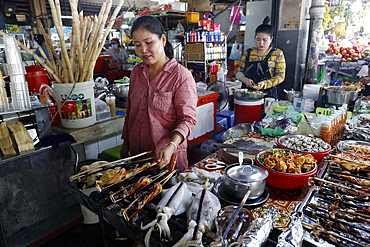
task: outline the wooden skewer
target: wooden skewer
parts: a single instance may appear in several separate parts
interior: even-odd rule
[[[314,177],[314,181],[315,180],[325,183],[340,187],[350,190],[354,191],[355,192],[364,194],[370,196],[370,193],[365,192],[360,190],[354,189],[344,185],[331,182],[327,180],[316,177]]]
[[[344,240],[348,241],[357,245],[359,245],[363,247],[368,247],[368,245],[365,245],[353,240],[342,236],[336,233],[331,231],[327,231],[322,228],[322,230],[319,230],[328,235],[331,235],[335,237],[340,238]],[[302,222],[302,226],[306,228],[307,229],[311,230],[315,227],[314,226],[308,223],[304,222]]]
[[[355,161],[349,159],[343,158],[339,156],[329,154],[330,157],[332,157],[344,160],[348,162],[351,162],[355,164],[367,166],[370,166],[370,164],[364,163],[362,163]],[[343,163],[343,161],[333,161],[335,162],[339,162]]]

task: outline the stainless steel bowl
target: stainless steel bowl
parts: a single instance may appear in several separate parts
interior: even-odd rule
[[[232,139],[238,138],[247,133],[251,130],[251,124],[249,123],[240,123],[242,124],[238,124],[232,127],[227,130],[222,134],[221,139],[223,142],[227,140]]]
[[[351,91],[335,90],[336,87],[325,87],[324,90],[324,94],[326,97],[326,103],[330,104],[341,105],[345,103],[349,105],[354,105],[355,102],[359,95],[359,92],[361,91]]]
[[[233,91],[234,98],[237,100],[244,101],[256,101],[262,99],[263,99],[266,94],[262,92],[258,94],[245,93],[252,90],[244,89],[238,89]]]

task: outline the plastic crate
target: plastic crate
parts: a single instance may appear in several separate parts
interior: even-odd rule
[[[230,128],[234,126],[234,111],[226,110],[221,111],[216,113],[216,117],[222,117],[227,118],[228,123],[228,127],[226,128]]]
[[[327,116],[331,115],[332,113],[331,109],[319,107],[317,107],[315,113],[317,114],[321,114]],[[352,117],[352,113],[351,111],[347,111],[347,119],[350,119]]]
[[[216,116],[216,123],[217,123],[224,126],[226,128],[224,129],[228,129],[229,128],[227,118],[223,117]]]

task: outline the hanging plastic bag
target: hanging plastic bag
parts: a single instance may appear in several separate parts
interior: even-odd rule
[[[54,93],[55,94],[51,87],[45,84],[42,84],[39,90],[39,92],[43,92],[42,93],[40,100],[41,105],[46,106],[53,106],[54,104],[51,99],[51,97],[54,97]],[[44,90],[42,89],[45,88]]]
[[[177,25],[176,30],[177,35],[183,35],[185,31],[184,32],[184,28],[180,22],[180,20]]]
[[[237,5],[233,5],[231,8],[230,17],[230,22],[231,22],[236,25],[237,24],[238,24],[241,19],[240,9],[239,9]]]
[[[230,55],[229,59],[230,58],[232,60],[240,60],[242,56],[243,45],[239,43],[234,43],[232,46],[231,52]]]

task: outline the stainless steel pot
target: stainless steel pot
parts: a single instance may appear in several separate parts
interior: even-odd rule
[[[257,94],[248,93],[246,92],[251,92],[254,90],[244,89],[233,89],[233,93],[234,97],[236,100],[245,101],[257,101],[261,99],[263,99],[266,94],[262,92]]]
[[[326,103],[330,104],[341,105],[345,103],[349,105],[354,105],[354,104],[357,99],[359,95],[359,91],[351,91],[335,90],[336,87],[325,87],[323,92],[323,96],[325,96],[326,102]]]
[[[116,83],[117,84],[113,84],[113,89],[114,93],[117,98],[127,98],[128,96],[129,87],[129,83],[122,84]]]
[[[248,164],[243,163],[242,167],[238,164],[234,164],[227,167],[224,174],[223,184],[224,188],[229,194],[235,198],[242,200],[249,188],[251,192],[248,199],[255,199],[260,197],[264,193],[266,184],[265,180],[268,175],[268,171],[256,166]]]

